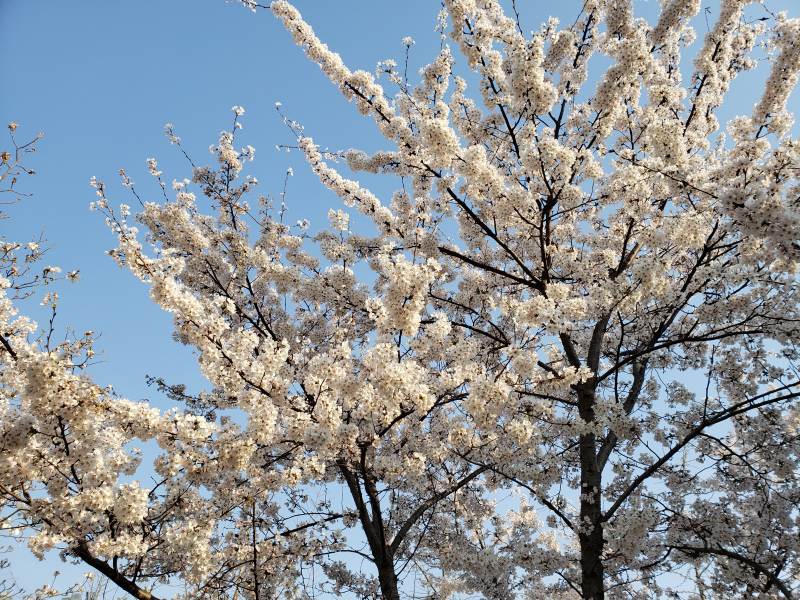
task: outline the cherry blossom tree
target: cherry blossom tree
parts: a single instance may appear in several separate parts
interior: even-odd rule
[[[798,243],[795,197],[798,162],[787,105],[800,66],[799,23],[781,14],[748,23],[743,17],[748,1],[721,1],[717,21],[704,37],[684,87],[680,67],[681,51],[697,37],[689,22],[700,10],[699,1],[667,1],[653,24],[634,18],[632,1],[586,2],[578,19],[561,30],[553,19],[528,39],[495,2],[444,2],[440,21],[478,79],[482,108],[466,96],[466,80],[453,73],[454,59],[448,46],[422,73],[422,82],[412,89],[388,61],[375,72],[350,71],[286,1],[268,6],[308,55],[363,115],[370,116],[393,148],[370,156],[353,149],[342,155],[351,171],[392,174],[410,182],[411,193],[398,192],[388,207],[354,181],[344,179],[297,126],[298,143],[322,183],[375,223],[380,236],[318,234],[324,256],[345,270],[366,259],[377,276],[375,295],[364,301],[354,277],[335,283],[337,300],[348,290],[350,353],[360,324],[378,329],[359,357],[386,343],[397,350],[396,365],[421,365],[460,394],[442,440],[449,460],[482,468],[482,492],[460,506],[458,498],[438,505],[438,535],[427,541],[433,562],[445,573],[458,573],[458,588],[502,598],[524,589],[529,595],[595,597],[664,594],[657,574],[671,571],[694,577],[694,593],[729,596],[731,591],[791,596],[796,580],[796,393],[794,381]],[[729,122],[730,144],[719,134],[716,113],[737,74],[757,66],[752,53],[763,41],[772,55],[765,91],[750,115]],[[508,487],[524,490],[531,505],[494,521],[485,493]],[[590,57],[597,50],[613,61],[588,97],[581,96]],[[362,461],[360,477],[386,480],[377,462]],[[357,392],[332,388],[343,415]],[[383,519],[384,510],[377,504],[360,510],[361,519]],[[382,74],[400,89],[393,100],[375,80]],[[689,390],[691,372],[704,372],[706,384]],[[431,473],[444,464],[420,451]],[[162,219],[144,220],[151,232],[165,228]],[[332,216],[334,230],[345,230],[343,213]],[[338,266],[316,276],[317,283],[341,272]],[[547,529],[530,517],[547,512]],[[286,259],[294,263],[297,250],[288,244]],[[314,416],[317,401],[303,390]],[[416,376],[405,375],[406,385],[420,385]],[[291,291],[294,306],[302,306],[301,295]],[[383,578],[385,597],[396,597]],[[381,377],[371,368],[370,385]]]
[[[423,73],[423,83],[411,90],[386,62],[378,68],[401,87],[393,103],[367,71],[350,72],[316,37],[292,6],[278,1],[270,6],[306,53],[397,149],[370,156],[352,150],[344,156],[351,170],[389,173],[410,179],[413,195],[398,194],[387,212],[367,191],[330,169],[312,143],[298,131],[299,144],[323,182],[349,204],[373,218],[383,235],[416,259],[443,263],[451,286],[430,285],[424,317],[437,310],[479,346],[474,357],[494,358],[481,366],[491,384],[485,392],[471,376],[465,408],[473,419],[471,432],[492,444],[517,428],[536,427],[536,446],[563,457],[552,465],[520,457],[524,441],[507,449],[508,462],[488,464],[467,447],[461,455],[527,489],[577,540],[577,555],[564,555],[563,580],[587,598],[602,598],[607,576],[617,590],[653,584],[648,573],[711,557],[726,576],[709,575],[712,588],[728,594],[731,583],[792,593],[778,577],[791,561],[786,525],[795,518],[794,479],[786,470],[756,463],[776,460],[775,448],[792,453],[792,374],[797,238],[793,201],[797,162],[786,105],[798,71],[797,22],[778,15],[770,32],[762,22],[742,23],[746,2],[721,2],[718,20],[703,40],[688,86],[681,87],[680,52],[695,36],[688,22],[700,9],[699,2],[667,2],[653,26],[634,18],[631,2],[588,2],[576,23],[560,31],[553,20],[529,40],[496,3],[445,2],[442,19],[450,18],[450,35],[479,79],[484,111],[465,96],[466,82],[452,74],[453,60],[448,47]],[[719,127],[714,113],[737,74],[756,65],[750,55],[763,34],[769,34],[775,53],[765,91],[752,114],[729,123],[732,145],[708,140]],[[516,547],[506,558],[498,547],[496,568],[477,574],[487,594],[497,594],[497,573],[553,573],[551,563],[530,569]],[[614,61],[585,102],[578,99],[590,56],[597,49]],[[708,387],[694,394],[678,381],[659,384],[658,378],[698,369],[707,370]],[[713,462],[716,476],[702,479],[697,470],[671,464],[675,456]],[[562,483],[581,492],[578,509],[561,510],[568,498],[552,492]],[[737,515],[724,533],[711,526],[722,510]],[[457,221],[462,249],[446,237],[448,216]],[[458,554],[466,573],[477,570],[466,552]],[[763,516],[782,501],[788,502],[780,515]],[[722,423],[733,428],[725,437],[714,432]],[[631,547],[615,548],[614,537]]]
[[[175,341],[194,347],[211,391],[192,397],[182,385],[153,380],[168,396],[186,402],[187,410],[164,413],[114,396],[78,373],[92,336],[52,348],[46,340],[30,343],[28,320],[3,320],[3,495],[17,522],[35,530],[30,545],[37,553],[56,548],[93,566],[135,598],[153,599],[145,581],[183,580],[186,598],[304,598],[323,593],[370,598],[477,596],[487,598],[794,598],[800,585],[798,464],[800,415],[795,367],[798,327],[798,155],[787,105],[800,70],[800,22],[744,0],[724,0],[701,41],[690,24],[702,7],[698,0],[667,0],[653,23],[635,16],[633,0],[587,0],[564,28],[553,18],[530,36],[492,0],[445,0],[438,18],[443,47],[413,87],[390,60],[374,72],[350,71],[288,2],[241,2],[273,12],[308,56],[385,138],[389,149],[370,155],[361,151],[323,152],[295,121],[285,119],[315,175],[344,202],[329,212],[330,227],[311,235],[308,222],[285,223],[285,212],[271,196],[248,200],[259,181],[243,172],[256,150],[234,146],[242,108],[236,106],[233,126],[212,149],[216,167],[192,165],[192,176],[167,186],[155,160],[148,162],[163,191],[163,202],[146,202],[123,171],[123,183],[142,205],[132,223],[130,206],[112,207],[105,184],[93,180],[99,209],[119,240],[111,256],[150,285],[152,300],[174,314]],[[767,85],[751,114],[728,122],[726,139],[715,115],[739,72],[755,68],[764,54]],[[162,452],[154,464],[160,482],[149,491],[130,481],[139,461],[126,443],[153,440]],[[403,184],[387,204],[337,170],[341,161],[352,171],[399,176]],[[352,232],[350,208],[372,220],[373,231]],[[612,65],[590,78],[588,64],[597,51]],[[684,81],[680,60],[693,43],[699,48]],[[398,90],[392,98],[377,81],[381,76]],[[447,37],[464,58],[457,66]],[[170,124],[166,136],[183,150]],[[349,555],[374,565],[364,570]]]

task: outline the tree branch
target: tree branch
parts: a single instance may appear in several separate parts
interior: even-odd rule
[[[456,492],[489,468],[486,465],[476,469],[466,476],[456,484],[444,491],[439,493],[425,501],[405,522],[398,531],[392,543],[389,548],[392,555],[394,554],[411,528],[422,515],[430,508],[447,496]]]
[[[140,587],[126,578],[117,571],[111,567],[108,563],[93,557],[85,547],[80,546],[72,550],[81,560],[101,573],[123,590],[138,600],[160,600],[148,591]]]
[[[721,548],[678,546],[669,546],[690,555],[713,554],[727,557],[739,561],[751,567],[766,576],[772,584],[774,584],[788,600],[793,600],[794,596],[787,586],[763,565],[754,560],[740,554]]]

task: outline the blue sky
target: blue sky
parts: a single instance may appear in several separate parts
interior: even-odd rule
[[[367,118],[361,117],[293,43],[279,21],[263,10],[254,15],[238,3],[219,0],[138,0],[131,2],[100,0],[0,0],[0,123],[18,122],[18,140],[26,141],[40,131],[46,132],[29,164],[38,173],[19,182],[19,188],[35,196],[6,209],[12,220],[0,222],[0,231],[9,239],[23,241],[47,226],[47,238],[56,245],[46,262],[66,270],[80,269],[83,280],[77,285],[61,284],[57,327],[99,331],[106,361],[92,369],[98,383],[113,384],[120,395],[133,399],[149,398],[163,409],[171,405],[144,384],[146,373],[189,385],[195,392],[203,386],[190,350],[171,341],[171,317],[149,302],[147,287],[103,254],[115,244],[100,215],[87,209],[94,197],[89,182],[91,175],[107,183],[111,201],[132,204],[133,198],[119,184],[118,169],[125,168],[143,199],[158,201],[161,190],[147,172],[145,158],[156,158],[167,182],[192,176],[189,165],[163,135],[164,123],[172,123],[196,163],[212,162],[207,149],[232,122],[231,106],[241,105],[246,111],[237,141],[258,149],[249,171],[259,178],[261,194],[279,194],[287,168],[295,170],[287,194],[291,220],[310,219],[313,229],[325,226],[328,207],[340,208],[339,200],[320,185],[299,153],[276,152],[275,146],[295,141],[274,108],[280,101],[285,115],[300,122],[317,143],[335,150],[356,147],[369,152],[388,147]],[[295,4],[320,37],[353,69],[374,70],[377,61],[404,58],[403,36],[417,40],[411,51],[410,74],[434,58],[441,42],[434,30],[439,4],[436,0],[325,0],[298,0]],[[575,20],[580,1],[517,0],[526,32],[536,28],[552,11],[565,22]],[[737,81],[720,119],[749,112],[760,93],[766,67]],[[41,582],[40,574],[65,569],[54,554],[43,567],[20,557],[15,573],[28,587]],[[384,200],[391,194],[396,181],[358,175]],[[791,16],[800,16],[798,0],[769,1],[771,11],[788,10]],[[22,312],[44,322],[40,300],[29,300],[20,306]],[[637,2],[637,15],[656,12],[657,2]],[[701,37],[706,28],[703,14],[695,22]],[[705,0],[712,21],[718,3]],[[790,101],[796,112],[800,105],[797,95]]]

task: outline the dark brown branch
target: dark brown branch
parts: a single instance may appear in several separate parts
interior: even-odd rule
[[[359,517],[370,547],[374,549],[378,547],[379,540],[371,520],[356,477],[344,462],[338,462],[337,465],[347,484],[359,513]]]
[[[93,557],[85,547],[80,546],[73,549],[74,553],[84,562],[98,571],[105,576],[123,590],[138,600],[160,600],[148,591],[140,587],[126,578],[113,568],[106,562]]]
[[[495,274],[512,280],[523,285],[539,290],[539,286],[533,282],[519,277],[486,264],[477,261],[469,257],[442,246],[441,245],[438,249],[443,253],[473,266]]]
[[[623,409],[627,415],[630,415],[639,396],[645,380],[647,359],[643,361],[634,361],[633,366],[633,381],[630,389],[623,404]],[[618,440],[616,433],[610,431],[605,439],[598,452],[598,466],[601,471],[604,469],[610,455]]]
[[[688,444],[692,440],[700,435],[707,428],[727,420],[737,415],[778,402],[800,397],[800,391],[770,399],[755,404],[749,399],[734,405],[712,418],[705,418],[678,443],[663,456],[639,475],[617,499],[601,518],[603,522],[607,522],[628,497],[646,480]]]
[[[483,466],[476,469],[459,481],[458,483],[428,499],[420,506],[414,512],[404,523],[398,531],[389,549],[392,555],[396,552],[400,545],[411,528],[425,512],[447,496],[456,492],[489,468]]]
[[[791,591],[778,577],[771,572],[763,565],[754,560],[740,554],[721,548],[679,546],[670,546],[691,556],[698,556],[701,554],[713,554],[727,557],[747,565],[766,576],[771,583],[775,585],[788,600],[793,600],[794,597]]]
[[[17,356],[15,352],[6,338],[2,335],[0,335],[0,342],[9,354],[16,360]]]

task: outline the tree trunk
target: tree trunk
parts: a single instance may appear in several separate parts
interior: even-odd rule
[[[387,542],[384,527],[379,495],[375,484],[365,472],[365,450],[362,454],[361,477],[372,511],[371,515],[364,498],[358,476],[354,474],[349,465],[342,461],[337,464],[347,484],[357,508],[360,521],[378,572],[382,600],[400,600],[397,577],[393,554]]]
[[[394,566],[394,561],[390,559],[389,561],[383,563],[377,564],[379,581],[383,600],[399,600],[398,582]]]
[[[579,445],[581,472],[581,488],[579,538],[581,554],[581,572],[582,576],[581,587],[584,600],[604,600],[604,571],[602,559],[604,544],[601,516],[601,496],[602,488],[601,473],[598,465],[596,439],[594,434],[580,435]],[[578,393],[578,405],[581,418],[589,424],[595,420],[594,406],[595,400],[594,391]]]

